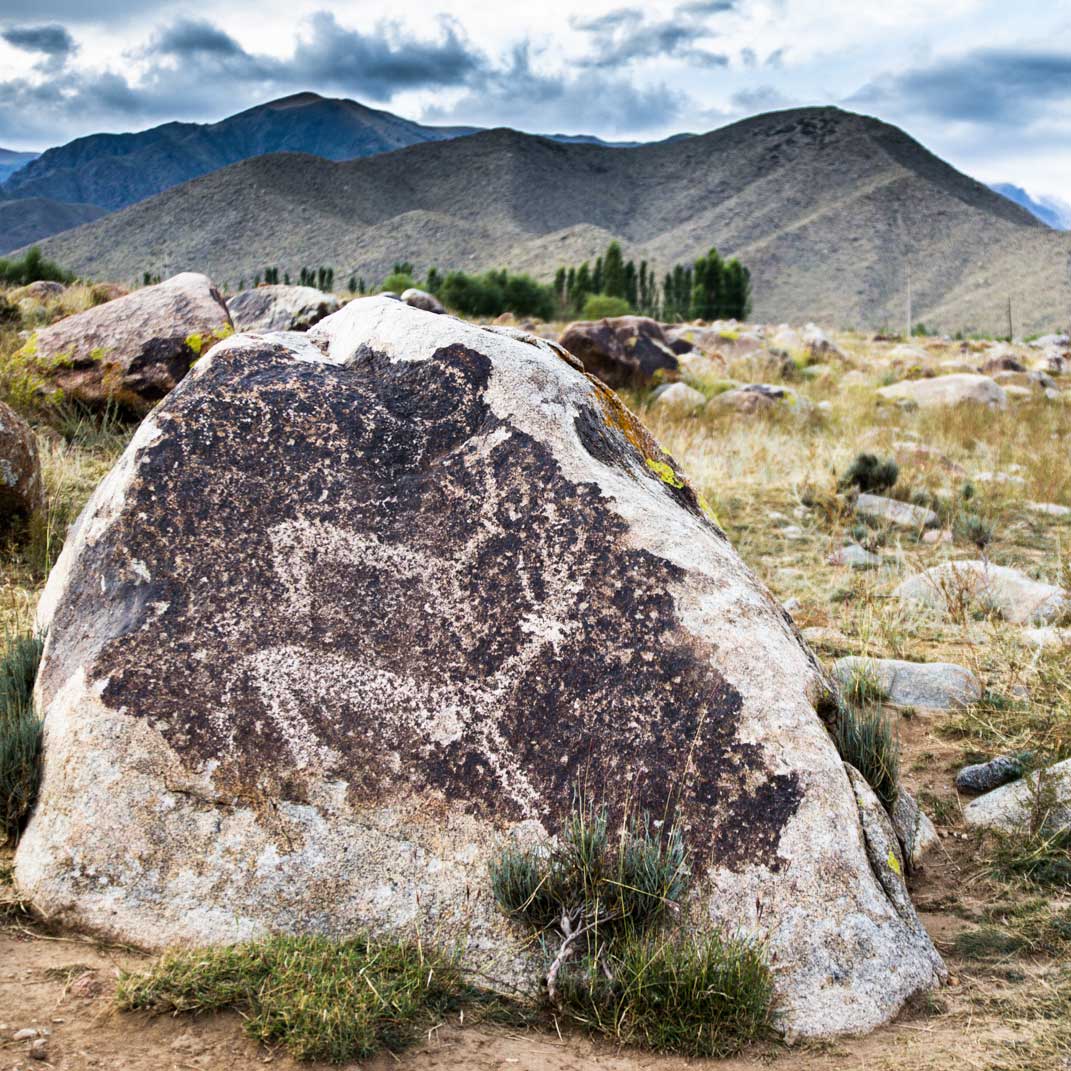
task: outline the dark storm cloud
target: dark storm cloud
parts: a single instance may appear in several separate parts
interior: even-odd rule
[[[883,106],[900,112],[927,115],[941,119],[1018,127],[1045,112],[1054,101],[1071,100],[1071,52],[984,49],[874,80],[846,100],[847,105]]]
[[[0,31],[0,35],[6,42],[14,47],[25,51],[43,53],[53,57],[70,55],[76,48],[74,40],[66,29],[57,23],[48,25],[14,26]]]

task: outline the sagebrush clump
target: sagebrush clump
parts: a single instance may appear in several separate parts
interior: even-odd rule
[[[696,1056],[725,1056],[766,1033],[771,1022],[772,978],[762,947],[749,938],[678,933],[665,923],[678,917],[691,876],[682,837],[677,829],[656,835],[649,821],[630,823],[611,841],[607,812],[579,803],[556,842],[525,848],[509,847],[491,867],[491,883],[497,903],[509,917],[531,928],[545,953],[547,994],[551,1005],[580,1025],[630,1044]]]

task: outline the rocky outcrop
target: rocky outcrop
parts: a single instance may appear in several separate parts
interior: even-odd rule
[[[0,401],[0,530],[11,516],[17,514],[30,515],[42,508],[45,502],[45,493],[37,447],[33,432],[29,425],[8,406]]]
[[[956,373],[927,379],[906,380],[879,389],[877,393],[879,398],[886,401],[905,402],[924,408],[952,406],[963,404],[977,404],[1003,409],[1008,405],[1008,395],[994,380],[986,376],[964,373]]]
[[[538,975],[530,944],[495,908],[486,870],[507,839],[556,832],[578,784],[593,790],[617,823],[643,810],[679,825],[694,874],[689,926],[756,933],[773,956],[781,1023],[794,1034],[856,1033],[890,1019],[911,995],[936,985],[943,969],[867,817],[818,712],[832,710],[830,682],[780,606],[741,561],[675,464],[607,387],[571,365],[552,342],[487,330],[376,297],[355,301],[302,336],[239,336],[217,347],[146,421],[83,512],[41,599],[38,625],[49,630],[36,690],[46,732],[42,793],[15,859],[18,887],[45,913],[143,946],[228,941],[269,932],[404,932],[464,947],[465,962],[493,984],[533,992]]]
[[[91,406],[114,403],[137,412],[146,412],[184,377],[191,364],[234,330],[222,297],[207,276],[185,272],[155,286],[147,287],[60,321],[33,334],[20,354],[35,361],[42,374],[67,397]]]
[[[680,365],[662,326],[650,317],[625,316],[597,321],[580,321],[569,324],[557,341],[581,361],[585,369],[612,387],[649,385],[656,372],[678,373]]]
[[[271,284],[240,292],[226,303],[235,330],[241,332],[305,331],[339,308],[339,301],[335,296],[312,287],[281,284]]]
[[[1062,616],[1069,604],[1068,595],[1057,586],[1040,582],[1013,568],[995,565],[985,560],[967,560],[943,563],[905,580],[895,589],[894,594],[901,599],[922,604],[944,612],[955,606],[967,606],[984,613],[992,613],[1016,624],[1043,624],[1051,622]]]

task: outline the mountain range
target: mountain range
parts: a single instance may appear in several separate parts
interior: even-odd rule
[[[0,147],[0,184],[7,180],[10,176],[36,158],[38,154],[31,152],[21,152]]]
[[[717,247],[751,267],[759,319],[821,322],[844,327],[903,327],[910,306],[911,320],[951,329],[1006,331],[1009,298],[1017,331],[1049,330],[1065,321],[1071,295],[1066,268],[1071,237],[1049,229],[1025,209],[949,166],[895,126],[834,108],[810,108],[764,114],[707,134],[630,148],[568,143],[503,129],[431,141],[343,163],[298,153],[263,154],[225,167],[44,242],[44,252],[79,272],[120,281],[196,268],[233,287],[274,265],[295,275],[300,266],[331,265],[339,280],[354,274],[371,282],[382,278],[396,260],[468,270],[508,267],[549,279],[557,267],[595,257],[617,238],[629,256],[646,259],[660,271]]]

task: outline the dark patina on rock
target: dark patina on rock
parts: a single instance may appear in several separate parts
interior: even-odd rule
[[[853,791],[815,710],[827,683],[775,602],[741,563],[679,469],[614,395],[539,339],[494,333],[384,299],[363,300],[300,336],[238,337],[220,345],[151,416],[86,510],[42,601],[41,622],[51,627],[38,687],[49,733],[42,801],[19,852],[18,879],[41,905],[141,943],[218,940],[247,932],[466,927],[473,966],[520,986],[534,978],[520,940],[493,909],[485,871],[503,836],[555,829],[582,785],[619,818],[643,812],[683,829],[699,879],[696,924],[756,928],[772,940],[799,1028],[826,1033],[879,1021],[936,976],[931,950],[907,929],[869,864]],[[840,963],[836,984],[817,986],[831,959]]]

